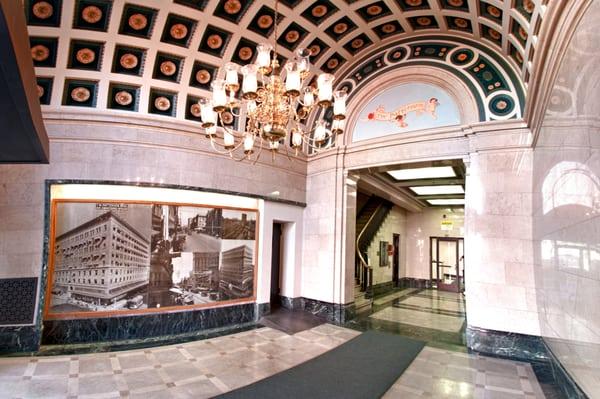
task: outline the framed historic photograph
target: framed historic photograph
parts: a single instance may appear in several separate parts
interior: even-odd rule
[[[258,218],[258,210],[183,204],[169,204],[161,203],[61,200],[53,200],[51,206],[49,277],[45,314],[45,318],[101,317],[105,315],[131,314],[197,307],[206,307],[255,300]]]
[[[379,258],[380,260],[379,265],[380,267],[384,267],[389,265],[388,246],[388,242],[386,241],[380,241],[379,244]]]

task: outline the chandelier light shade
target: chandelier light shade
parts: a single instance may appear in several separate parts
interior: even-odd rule
[[[346,104],[347,92],[339,90],[333,93],[334,99],[334,103],[333,107],[334,117],[335,120],[341,120],[345,119],[346,108]]]
[[[320,74],[316,79],[316,86],[307,84],[311,69],[310,60],[310,51],[306,49],[297,50],[294,57],[281,68],[277,55],[277,44],[275,39],[274,44],[262,43],[257,46],[255,62],[241,67],[235,63],[229,62],[222,66],[218,79],[212,81],[212,99],[201,98],[199,102],[202,125],[213,149],[219,153],[226,154],[237,160],[250,159],[253,153],[254,161],[258,160],[263,148],[275,153],[282,147],[288,150],[288,143],[297,155],[301,152],[307,155],[335,146],[336,136],[344,133],[347,93],[340,90],[333,92],[334,76],[326,73]],[[246,124],[242,131],[235,131],[231,126],[232,117],[245,116]],[[276,0],[273,39],[277,38],[278,4]],[[333,116],[330,121],[325,119],[326,115]],[[241,74],[242,82],[238,81]]]
[[[334,77],[330,74],[320,74],[317,79],[318,93],[318,100],[319,100],[318,104],[323,107],[327,107],[331,106],[332,93],[332,89]]]

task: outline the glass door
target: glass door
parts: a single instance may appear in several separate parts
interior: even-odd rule
[[[463,269],[462,255],[463,251],[462,245],[462,238],[436,237],[430,237],[431,248],[431,275],[432,287],[441,290],[459,292],[464,287],[464,281],[462,277]]]
[[[437,237],[430,237],[430,257],[431,261],[430,266],[430,276],[431,284],[432,288],[438,288],[438,284],[440,279],[438,274],[439,270],[438,264],[439,262],[437,253],[437,248],[438,248],[437,244],[438,240]]]
[[[459,237],[458,245],[459,251],[459,255],[458,266],[459,264],[458,278],[459,292],[463,292],[465,289],[465,276],[464,269],[465,265],[464,264],[464,239],[460,238]]]

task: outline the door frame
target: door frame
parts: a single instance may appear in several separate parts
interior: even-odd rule
[[[283,244],[284,232],[284,224],[273,220],[272,227],[271,241],[272,245],[271,250],[270,280],[269,293],[269,303],[272,308],[281,305],[282,265]],[[279,231],[278,256],[278,260],[275,259],[274,246],[276,231]],[[274,272],[275,267],[275,261],[277,264],[277,270],[276,277]],[[277,294],[274,295],[274,285],[276,285]]]
[[[394,252],[392,262],[392,281],[394,287],[398,287],[400,280],[400,253],[401,235],[393,232],[393,242]]]
[[[456,282],[452,284],[445,284],[441,282],[440,275],[440,268],[439,261],[436,265],[437,276],[436,285],[437,289],[444,291],[461,292],[461,285],[460,264],[460,243],[463,242],[463,253],[464,251],[464,237],[444,237],[430,236],[430,260],[429,265],[430,281],[432,285],[434,280],[433,278],[432,267],[434,261],[433,242],[434,238],[436,241],[436,246],[435,253],[439,259],[439,245],[440,241],[452,242],[456,242]]]

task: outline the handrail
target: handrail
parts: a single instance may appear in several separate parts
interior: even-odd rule
[[[361,253],[359,244],[362,237],[362,236],[366,230],[370,223],[377,214],[380,209],[382,208],[383,204],[382,202],[381,204],[379,204],[370,217],[363,227],[363,228],[357,237],[355,245],[357,254],[361,264],[360,266],[363,268],[370,268],[370,267],[365,260]],[[359,272],[359,280],[362,275],[363,274]]]

